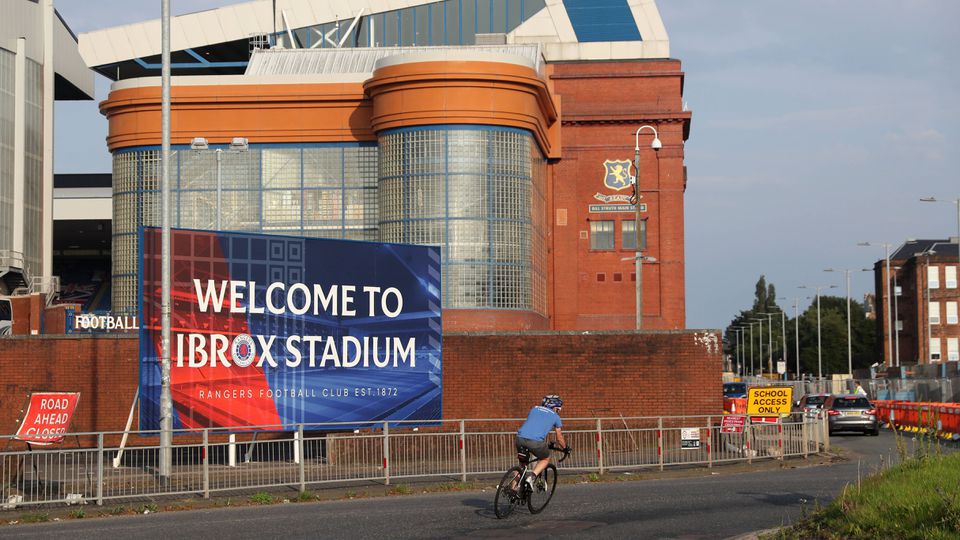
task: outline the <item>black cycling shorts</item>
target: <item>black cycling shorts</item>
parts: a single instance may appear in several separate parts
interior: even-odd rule
[[[518,435],[516,438],[516,445],[518,453],[522,453],[528,450],[539,459],[544,459],[548,458],[550,453],[548,444],[546,440],[534,440],[521,437]]]

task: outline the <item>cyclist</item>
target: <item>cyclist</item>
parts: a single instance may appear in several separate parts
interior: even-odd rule
[[[538,458],[533,471],[525,479],[532,489],[534,480],[549,464],[550,452],[546,439],[550,431],[555,430],[557,441],[566,451],[568,447],[561,430],[562,422],[559,414],[563,405],[562,399],[557,395],[548,395],[543,398],[540,406],[535,406],[531,409],[525,422],[518,431],[516,438],[516,446],[519,454],[528,450]]]

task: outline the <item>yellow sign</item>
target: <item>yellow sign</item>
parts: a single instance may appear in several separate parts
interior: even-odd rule
[[[783,414],[790,414],[792,405],[792,387],[753,387],[748,389],[748,395],[747,414],[753,416],[769,416]]]

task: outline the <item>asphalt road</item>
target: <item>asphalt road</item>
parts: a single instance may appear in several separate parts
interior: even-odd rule
[[[458,492],[322,502],[227,508],[81,520],[29,525],[0,526],[0,538],[50,538],[55,537],[98,538],[177,539],[222,537],[243,538],[447,538],[451,537],[528,539],[549,538],[726,538],[791,522],[799,518],[802,506],[812,507],[815,500],[828,503],[847,483],[857,483],[858,474],[865,476],[897,456],[893,433],[884,430],[879,437],[833,435],[832,442],[847,460],[822,466],[806,466],[740,473],[720,468],[700,471],[693,477],[672,477],[626,482],[561,484],[549,507],[539,516],[522,510],[501,521],[492,514],[493,491]]]

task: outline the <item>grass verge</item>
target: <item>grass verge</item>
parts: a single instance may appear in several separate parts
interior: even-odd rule
[[[866,479],[859,485],[848,485],[830,505],[817,509],[794,525],[781,529],[764,539],[838,539],[861,538],[936,539],[960,538],[960,453],[941,455],[924,452]]]

